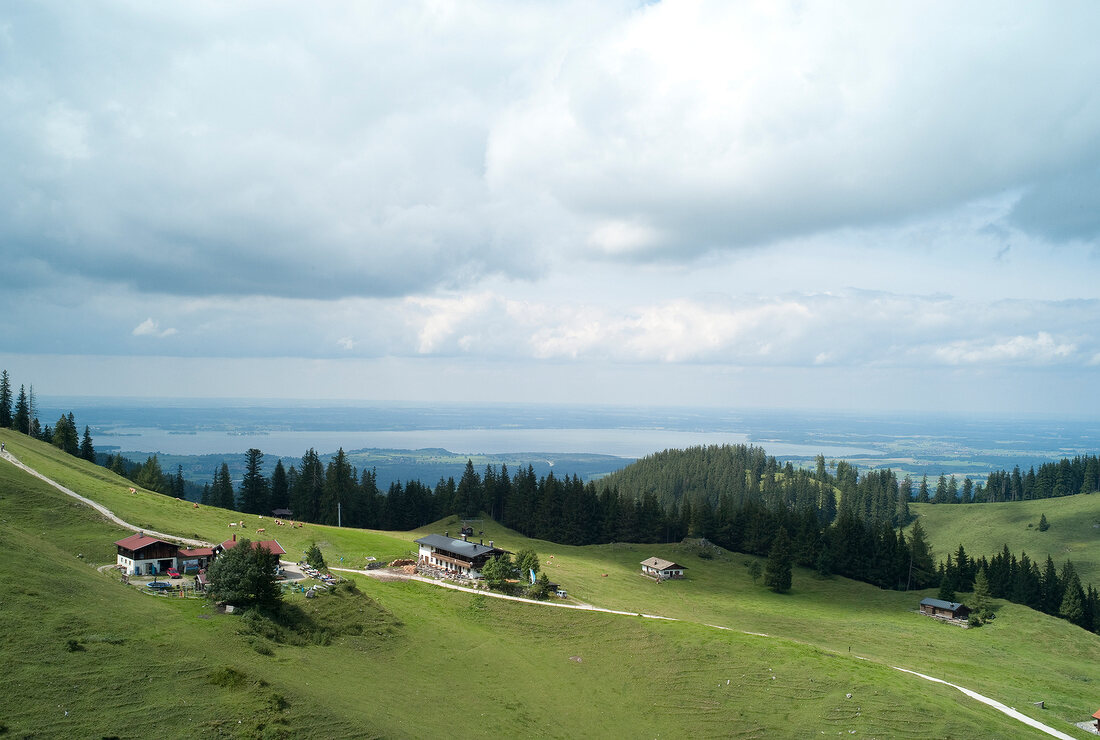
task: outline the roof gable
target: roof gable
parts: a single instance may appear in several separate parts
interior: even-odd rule
[[[674,562],[655,557],[653,557],[641,562],[641,565],[661,570],[675,569],[686,570],[686,567],[680,565]]]
[[[435,534],[431,534],[414,541],[418,544],[422,544],[433,548],[445,550],[450,552],[472,558],[499,550],[498,548]]]
[[[176,544],[146,535],[142,532],[138,532],[130,536],[115,542],[117,546],[133,551],[139,550],[151,545],[159,543],[179,548]]]
[[[962,603],[956,602],[950,602],[943,600],[932,598],[925,598],[919,603],[923,606],[926,605],[948,610],[955,611],[964,606]]]
[[[269,540],[259,541],[251,540],[251,545],[254,549],[259,546],[263,546],[274,554],[279,555],[287,554],[285,550],[276,540]],[[220,547],[224,550],[230,550],[238,544],[237,539],[230,539],[221,543]]]

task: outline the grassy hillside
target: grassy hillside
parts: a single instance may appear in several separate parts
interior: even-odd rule
[[[1060,568],[1066,558],[1073,561],[1083,581],[1100,587],[1100,494],[1082,494],[1072,496],[1031,501],[960,505],[913,504],[910,510],[918,516],[934,548],[937,559],[944,558],[962,543],[970,556],[991,556],[1002,549],[1005,543],[1017,557],[1022,550],[1041,565],[1049,553]],[[1045,532],[1038,531],[1038,523],[1043,514],[1051,527]]]
[[[886,592],[842,579],[819,581],[798,571],[792,595],[777,596],[752,583],[741,555],[702,560],[684,546],[570,548],[526,540],[485,521],[486,534],[510,549],[535,546],[550,573],[578,598],[604,606],[683,617],[684,623],[535,607],[413,583],[384,583],[358,578],[359,591],[293,603],[334,636],[327,645],[290,645],[255,634],[241,617],[216,614],[204,603],[143,594],[95,571],[94,565],[114,561],[111,542],[126,533],[37,480],[0,462],[0,580],[6,592],[0,603],[0,655],[6,668],[0,679],[0,725],[14,736],[135,737],[153,732],[168,737],[390,736],[687,736],[804,737],[817,734],[892,737],[1028,737],[1022,726],[948,688],[896,672],[887,665],[903,665],[972,687],[1072,732],[1064,722],[1085,717],[1095,709],[1092,687],[1100,678],[1100,640],[1076,628],[1012,605],[1002,605],[994,625],[969,632],[914,615],[916,596]],[[229,512],[195,510],[155,494],[130,495],[121,481],[37,444],[0,434],[17,456],[121,512],[124,505],[154,528],[183,534],[224,532]],[[326,538],[326,556],[387,548],[403,552],[417,533],[385,534],[315,527]],[[656,553],[688,564],[690,579],[657,586],[637,573],[639,559]],[[1028,703],[1046,699],[1045,713]]]

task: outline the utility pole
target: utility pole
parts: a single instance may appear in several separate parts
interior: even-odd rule
[[[342,527],[342,503],[338,501],[338,527]]]

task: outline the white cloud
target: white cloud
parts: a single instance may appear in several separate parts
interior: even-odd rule
[[[337,340],[337,344],[343,349],[349,351],[354,349],[356,343],[352,337],[345,336]]]
[[[136,326],[132,331],[132,336],[151,336],[161,338],[172,336],[178,333],[175,328],[169,328],[162,330],[159,327],[159,323],[151,318],[148,318]]]
[[[971,341],[957,341],[936,349],[934,353],[937,358],[947,364],[980,364],[993,365],[1010,364],[1043,365],[1073,359],[1078,347],[1071,342],[1059,341],[1046,332],[1040,332],[1034,336],[1015,336],[991,342],[979,340]]]

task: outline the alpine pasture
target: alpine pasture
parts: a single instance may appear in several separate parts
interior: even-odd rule
[[[999,603],[995,622],[969,631],[917,615],[916,603],[932,592],[898,593],[796,570],[791,594],[777,595],[752,582],[745,555],[723,552],[705,561],[689,545],[568,547],[525,539],[484,519],[485,537],[510,550],[536,549],[550,577],[569,589],[571,600],[633,612],[665,615],[681,621],[656,620],[511,602],[410,581],[386,582],[352,575],[355,588],[339,588],[312,601],[288,592],[312,633],[289,641],[247,616],[220,614],[206,602],[145,594],[96,567],[114,562],[114,541],[129,534],[91,509],[5,462],[0,462],[0,529],[4,674],[0,729],[14,736],[315,737],[522,736],[577,737],[807,737],[813,735],[883,737],[1023,737],[1036,732],[948,687],[895,671],[898,665],[972,688],[1067,732],[1095,710],[1100,641],[1080,628],[1015,605]],[[129,481],[21,435],[0,431],[9,451],[35,470],[106,506],[133,525],[214,542],[229,538],[242,515],[129,488]],[[457,525],[447,521],[417,532],[383,533],[309,525],[266,529],[293,556],[316,540],[330,565],[362,567],[368,555],[383,559],[407,555],[419,535]],[[658,584],[639,575],[639,561],[654,554],[688,565],[687,580]],[[247,516],[246,536],[265,524]]]

